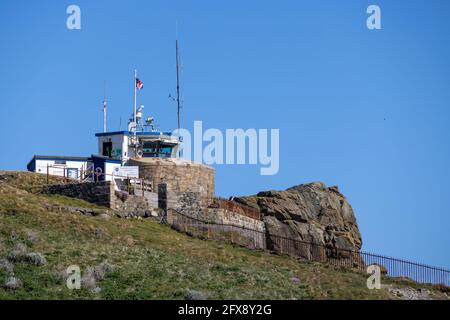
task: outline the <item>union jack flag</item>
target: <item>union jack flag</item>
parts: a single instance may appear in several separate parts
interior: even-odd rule
[[[142,81],[138,78],[136,78],[136,88],[140,90],[143,89],[144,86]]]

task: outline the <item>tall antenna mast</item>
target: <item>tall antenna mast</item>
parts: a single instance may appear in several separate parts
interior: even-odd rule
[[[107,132],[107,110],[106,93],[106,81],[104,84],[104,92],[103,109],[103,132]]]
[[[180,86],[179,65],[179,50],[178,39],[176,39],[176,81],[177,89],[177,110],[178,128],[179,131],[180,127],[180,107],[181,109],[180,100]]]
[[[133,89],[134,91],[134,102],[133,117],[134,127],[135,125],[134,131],[136,131],[136,113],[137,93],[136,94],[137,86],[137,71],[135,68],[134,73]]]

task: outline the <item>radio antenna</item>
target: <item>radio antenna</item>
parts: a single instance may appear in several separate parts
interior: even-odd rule
[[[179,58],[179,46],[178,39],[176,39],[176,83],[177,99],[176,97],[177,105],[177,114],[178,126],[178,130],[180,130],[180,111],[181,107],[180,94],[180,75],[179,71],[180,67]]]
[[[103,109],[103,132],[107,132],[107,110],[106,93],[106,81],[104,81],[104,92]]]

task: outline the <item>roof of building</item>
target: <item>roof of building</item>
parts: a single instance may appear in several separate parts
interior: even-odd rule
[[[159,135],[172,136],[172,132],[154,131],[139,131],[135,132],[129,131],[115,131],[113,132],[107,132],[97,133],[94,135],[98,137],[102,136],[121,135],[135,135],[133,134],[140,135]]]
[[[87,161],[91,158],[87,157],[75,156],[63,156],[45,155],[34,155],[32,159],[32,160],[36,159],[43,160],[59,160],[78,161]]]
[[[71,156],[64,156],[44,155],[34,155],[32,159],[28,162],[27,167],[28,168],[29,168],[32,162],[36,160],[51,160],[49,161],[56,160],[77,161],[89,161],[90,159],[89,157]]]
[[[121,163],[123,162],[119,159],[116,159],[105,156],[99,155],[92,155],[91,158],[91,160],[99,159],[105,162],[112,163]]]
[[[137,165],[141,166],[150,165],[159,165],[174,166],[178,166],[205,167],[215,170],[212,166],[201,163],[186,159],[182,158],[162,158],[154,157],[148,158],[144,157],[142,158],[131,158],[129,162],[132,165]]]

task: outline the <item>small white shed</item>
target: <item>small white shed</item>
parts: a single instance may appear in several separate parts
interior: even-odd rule
[[[34,155],[31,161],[27,165],[28,171],[59,176],[62,176],[77,179],[81,178],[81,172],[93,171],[93,164],[90,158],[86,157],[62,156]]]

